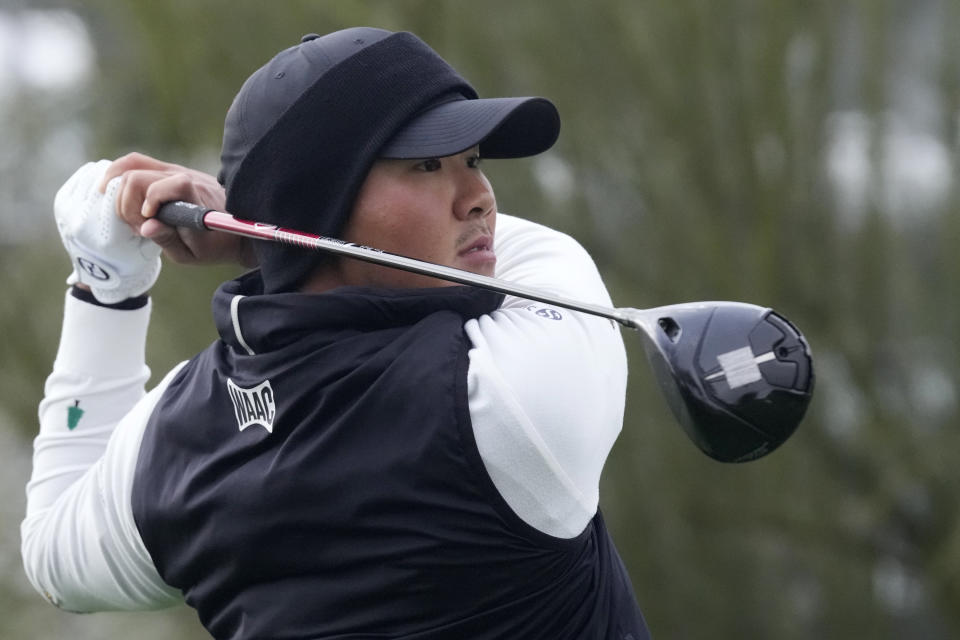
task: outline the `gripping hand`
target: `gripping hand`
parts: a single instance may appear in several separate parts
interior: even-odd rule
[[[82,283],[89,286],[94,296],[102,303],[111,304],[146,293],[157,280],[161,267],[160,254],[162,249],[153,242],[139,236],[116,215],[115,206],[122,179],[114,178],[107,184],[105,193],[99,193],[98,186],[111,162],[105,159],[95,163],[87,163],[71,176],[56,194],[54,208],[56,223],[64,245],[72,260],[73,272],[67,280],[68,284]]]

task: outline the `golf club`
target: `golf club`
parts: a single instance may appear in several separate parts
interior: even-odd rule
[[[482,288],[614,320],[625,327],[639,331],[655,377],[674,415],[689,437],[708,456],[722,462],[743,462],[763,457],[781,445],[797,429],[811,399],[814,385],[812,357],[808,342],[793,324],[771,309],[738,302],[700,302],[664,306],[650,309],[612,308],[551,295],[532,288],[343,241],[276,226],[236,218],[230,214],[183,202],[170,202],[161,207],[156,218],[168,225],[222,231],[254,239],[272,241],[344,256],[458,283]]]

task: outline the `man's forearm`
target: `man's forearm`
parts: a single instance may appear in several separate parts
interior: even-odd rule
[[[28,489],[28,514],[49,505],[100,457],[116,424],[144,394],[144,386],[150,373],[145,363],[145,341],[151,306],[148,301],[139,308],[128,310],[111,309],[84,302],[68,293],[66,297],[64,320],[60,343],[53,370],[45,385],[45,396],[39,407],[40,433],[35,442],[34,469]]]
[[[162,582],[140,540],[129,504],[129,491],[142,430],[156,401],[173,372],[150,394],[144,396],[144,385],[149,375],[144,356],[150,301],[127,301],[111,309],[67,293],[62,336],[53,371],[49,376],[40,408],[40,432],[35,441],[33,474],[27,488],[27,514],[21,526],[23,566],[32,585],[55,605],[73,611],[159,608],[179,601],[179,595]]]

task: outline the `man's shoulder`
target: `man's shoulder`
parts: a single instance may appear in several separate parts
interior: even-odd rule
[[[497,219],[496,242],[500,244],[511,242],[527,243],[548,242],[554,242],[572,248],[583,249],[579,242],[568,234],[545,224],[509,214],[498,212]]]

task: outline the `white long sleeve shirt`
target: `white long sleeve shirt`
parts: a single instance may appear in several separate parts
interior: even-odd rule
[[[154,609],[180,602],[181,594],[162,582],[134,524],[130,499],[140,444],[150,414],[179,367],[174,369],[148,394],[143,387],[150,374],[145,364],[145,345],[151,306],[127,312],[90,305],[67,294],[60,347],[40,407],[40,432],[35,442],[33,474],[27,488],[27,514],[21,526],[23,563],[32,585],[57,606],[74,611]],[[571,539],[583,530],[597,511],[600,474],[622,424],[627,370],[625,353],[618,327],[608,320],[508,296],[497,311],[464,324],[469,339],[468,402],[479,453],[496,488],[520,518],[545,534]],[[497,277],[586,302],[609,305],[609,296],[591,258],[571,237],[534,223],[499,213],[495,247],[498,258]]]

